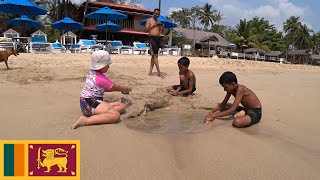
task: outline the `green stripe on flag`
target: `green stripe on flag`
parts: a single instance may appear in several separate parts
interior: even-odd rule
[[[14,176],[14,144],[4,144],[4,176]]]

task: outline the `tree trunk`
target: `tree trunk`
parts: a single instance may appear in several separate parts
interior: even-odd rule
[[[88,6],[89,0],[86,0],[86,2],[83,16],[82,20],[82,24],[85,24],[85,14],[86,16]],[[83,31],[83,29],[81,29],[79,35],[79,40],[81,38]]]

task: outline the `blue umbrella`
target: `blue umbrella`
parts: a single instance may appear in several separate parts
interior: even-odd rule
[[[67,30],[67,31],[71,30],[75,30],[83,28],[84,26],[83,24],[73,20],[72,18],[66,17],[64,19],[57,21],[51,24],[51,27],[56,29],[63,30]]]
[[[235,47],[236,45],[237,44],[231,43],[227,46]]]
[[[113,10],[107,7],[105,7],[98,10],[88,14],[85,17],[87,18],[101,20],[120,20],[127,19],[128,16],[119,12]]]
[[[107,7],[105,7],[98,10],[88,14],[84,17],[88,18],[100,20],[107,20],[105,21],[112,20],[120,20],[127,19],[128,17],[128,16],[119,12],[113,10]],[[106,39],[107,41],[107,36],[108,26],[104,26],[106,27]]]
[[[172,28],[177,26],[178,25],[168,19],[162,16],[159,16],[158,18],[158,22],[159,21],[163,23],[165,28]],[[143,20],[142,21],[141,19],[140,24],[145,26],[147,21],[149,18]],[[154,16],[150,17],[150,18],[154,18],[152,17]]]
[[[121,26],[116,24],[109,21],[108,20],[107,27],[106,29],[106,23],[100,24],[96,26],[96,29],[100,31],[106,31],[107,28],[109,30],[107,31],[114,32],[119,31],[123,29],[125,29]]]
[[[43,15],[47,14],[48,11],[42,7],[36,4],[29,0],[5,0],[0,2],[0,11],[2,12],[14,14],[22,16],[20,15]]]
[[[25,16],[18,17],[20,18],[15,18],[7,21],[7,25],[8,24],[15,26],[25,27],[30,28],[39,28],[43,26],[40,22],[34,20],[29,18],[30,17],[23,15]]]

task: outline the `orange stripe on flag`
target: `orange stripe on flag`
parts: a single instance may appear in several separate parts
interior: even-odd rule
[[[14,176],[24,176],[24,164],[25,166],[24,161],[24,144],[15,144],[14,147]]]

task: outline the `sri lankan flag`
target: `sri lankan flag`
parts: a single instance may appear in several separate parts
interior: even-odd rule
[[[79,180],[80,178],[80,140],[0,140],[0,179],[3,180],[39,180],[39,178],[42,180],[52,179]]]

